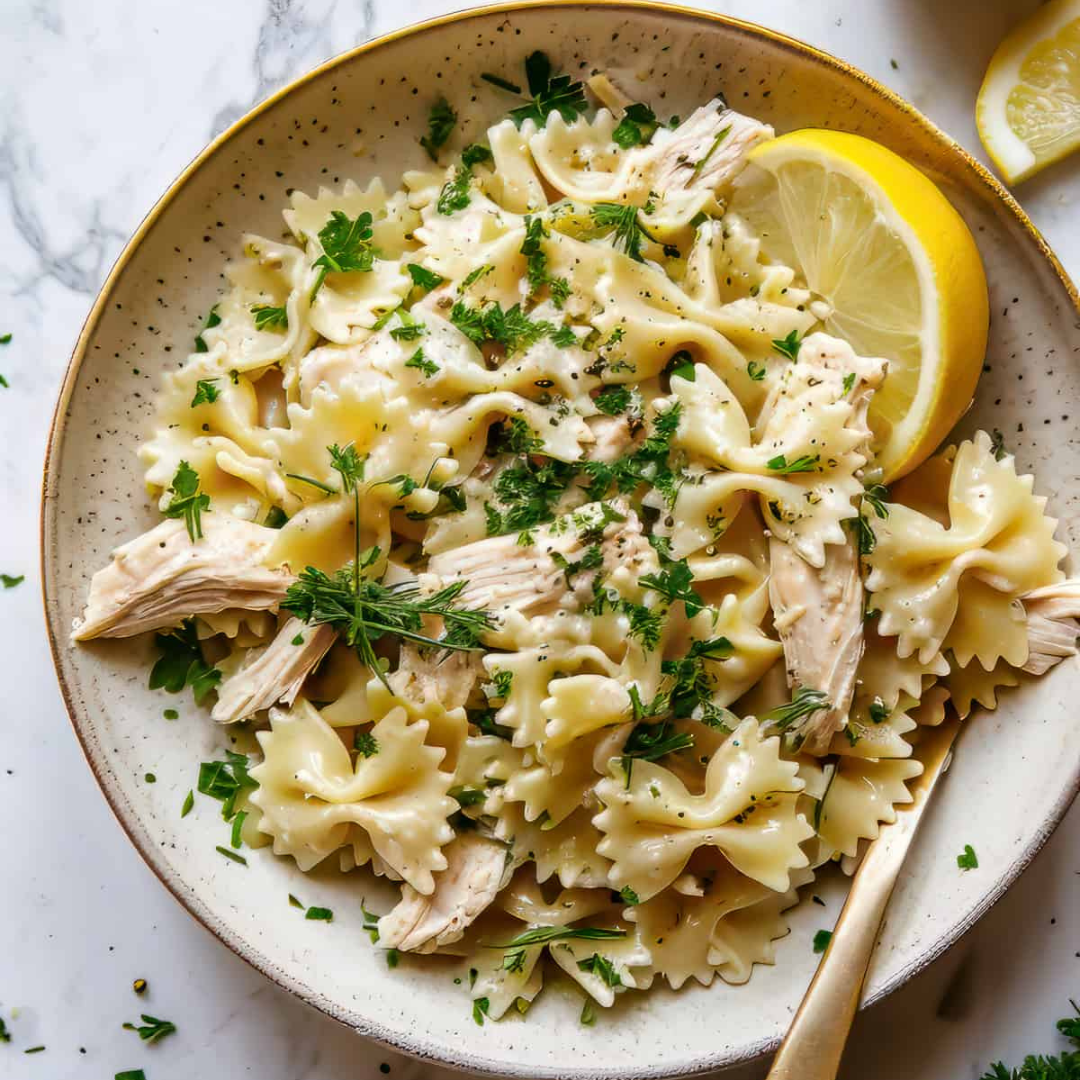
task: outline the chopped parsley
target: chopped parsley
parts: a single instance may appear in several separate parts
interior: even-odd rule
[[[372,242],[372,215],[365,210],[352,220],[341,210],[333,210],[327,223],[317,235],[324,253],[312,264],[319,269],[309,300],[314,301],[328,273],[361,272],[370,272],[373,268],[376,252]]]
[[[785,456],[781,454],[769,460],[765,465],[769,470],[782,475],[815,471],[820,462],[820,455],[802,455],[789,463]]]
[[[957,864],[960,869],[965,870],[977,869],[979,865],[977,856],[973,848],[970,844],[966,844],[962,853],[957,856]]]
[[[767,368],[764,364],[760,364],[751,359],[747,364],[747,374],[750,379],[757,382],[762,381],[767,373]]]
[[[489,341],[502,345],[508,355],[529,347],[542,338],[556,332],[556,326],[545,320],[532,321],[517,302],[505,311],[497,300],[482,307],[473,307],[457,300],[451,309],[450,320],[461,332],[478,346]]]
[[[122,1026],[123,1030],[137,1032],[141,1040],[148,1043],[156,1043],[177,1031],[176,1025],[171,1021],[159,1019],[147,1014],[141,1014],[142,1024],[138,1026],[126,1021]]]
[[[634,401],[634,392],[624,384],[607,386],[593,399],[593,403],[600,412],[606,415],[613,416],[623,414],[630,408]]]
[[[710,640],[693,640],[686,656],[680,659],[662,661],[661,672],[674,680],[670,692],[670,708],[676,717],[689,718],[699,706],[710,702],[712,695],[712,681],[705,668],[706,661],[721,662],[730,658],[734,653],[734,647],[730,640],[723,636]]]
[[[419,264],[409,263],[406,268],[415,286],[429,292],[443,283],[444,279],[440,274],[428,270]]]
[[[426,327],[419,319],[403,308],[399,308],[397,312],[401,325],[392,328],[389,333],[393,339],[400,341],[414,341],[427,333]]]
[[[513,679],[513,671],[497,670],[492,673],[492,684],[495,692],[490,696],[497,698],[505,699],[510,695]]]
[[[490,1002],[488,997],[484,996],[474,1000],[472,1007],[472,1016],[475,1023],[480,1026],[483,1026],[485,1017],[489,1014]]]
[[[461,163],[455,171],[454,177],[443,186],[436,204],[437,211],[442,215],[448,216],[469,206],[474,165],[491,160],[492,156],[489,149],[477,144],[469,145],[463,152]]]
[[[625,904],[632,905],[636,905],[640,903],[639,895],[629,886],[623,886],[619,892],[619,896]]]
[[[141,1068],[134,1070],[128,1070],[115,1074],[114,1080],[147,1080],[144,1072]]]
[[[680,601],[684,603],[687,616],[692,617],[702,611],[705,605],[700,595],[692,587],[693,574],[685,560],[672,560],[662,567],[659,573],[644,575],[639,579],[642,587],[658,593],[671,603]]]
[[[230,849],[217,844],[215,850],[232,861],[247,867],[247,861],[245,857]]]
[[[369,731],[357,731],[354,737],[353,748],[359,755],[366,759],[376,755],[379,751],[379,746],[377,738]]]
[[[11,1036],[8,1030],[5,1022],[1,1016],[0,1019],[0,1042],[5,1043],[11,1043]]]
[[[194,804],[194,795],[193,790],[189,790],[183,802],[180,816],[183,818],[187,816],[193,808]]]
[[[694,736],[689,733],[681,733],[676,731],[672,722],[667,719],[657,723],[639,722],[631,731],[623,747],[621,758],[621,763],[625,773],[625,787],[629,790],[634,760],[654,762],[666,755],[680,750],[692,748],[694,744]]]
[[[197,787],[198,792],[222,803],[222,816],[225,821],[232,821],[237,815],[236,804],[243,792],[257,788],[258,784],[248,773],[249,760],[245,755],[226,750],[226,761],[201,762],[198,776]]]
[[[216,379],[208,379],[206,380],[198,380],[196,384],[196,391],[191,402],[191,409],[203,404],[212,404],[219,398],[220,392],[216,386]]]
[[[813,952],[816,954],[824,953],[828,946],[833,935],[833,931],[823,930],[818,930],[815,934],[813,940]]]
[[[449,139],[457,122],[457,115],[444,97],[440,97],[431,108],[428,119],[428,134],[419,140],[420,144],[424,147],[432,161],[437,161],[439,150]]]
[[[774,339],[771,343],[773,349],[778,353],[793,361],[797,360],[802,341],[796,329],[792,331],[782,339]]]
[[[855,372],[851,372],[844,376],[842,387],[843,395],[849,394],[853,388],[857,377]]]
[[[797,689],[790,702],[768,711],[762,716],[763,720],[774,724],[779,730],[784,731],[804,721],[818,712],[831,708],[831,703],[823,691],[802,686]]]
[[[262,304],[251,305],[250,311],[253,315],[256,329],[260,331],[284,331],[288,329],[288,318],[286,306],[274,306]]]
[[[606,202],[598,202],[591,207],[591,215],[594,223],[601,235],[613,235],[613,246],[638,262],[644,261],[640,251],[645,240],[657,241],[640,222],[638,207]]]
[[[585,997],[580,1015],[580,1023],[584,1026],[594,1026],[596,1021],[596,1014],[593,1000],[589,997]]]
[[[627,149],[648,143],[656,129],[659,125],[656,116],[648,105],[640,103],[627,105],[623,117],[612,133],[612,140],[623,149]]]
[[[522,456],[518,461],[500,472],[494,484],[494,497],[499,505],[485,504],[488,535],[500,535],[507,532],[520,532],[552,520],[559,500],[575,479],[576,471],[573,465],[547,458],[535,459]]]
[[[312,906],[307,909],[305,916],[305,920],[331,922],[333,919],[333,910],[323,907]]]
[[[536,296],[545,286],[549,286],[552,300],[557,309],[561,309],[570,295],[570,284],[565,278],[553,278],[547,268],[548,258],[543,246],[543,241],[548,235],[541,217],[525,215],[526,233],[519,252],[526,257],[526,275],[529,286],[530,296]]]
[[[876,696],[870,703],[868,709],[868,714],[871,721],[875,725],[880,724],[887,720],[889,715],[889,710],[880,696]]]
[[[222,676],[220,670],[206,663],[203,657],[194,618],[184,621],[180,626],[168,632],[155,634],[154,644],[161,654],[150,671],[149,689],[163,689],[171,693],[181,693],[186,686],[191,686],[196,704],[201,704],[210,692],[218,686]]]
[[[220,325],[221,319],[217,309],[219,305],[215,304],[210,309],[201,331],[194,339],[196,353],[205,353],[210,350],[202,335],[207,330]]]
[[[379,942],[379,935],[378,924],[380,917],[379,915],[368,911],[364,906],[364,901],[362,898],[361,903],[361,910],[363,918],[363,924],[362,929],[368,933],[373,944]]]
[[[1008,452],[1005,447],[1003,434],[999,429],[993,428],[991,438],[991,445],[990,449],[996,461],[1000,461],[1006,456]]]
[[[10,344],[13,336],[11,332],[0,335],[0,345],[5,345]]]
[[[620,977],[612,962],[598,953],[594,953],[590,958],[578,962],[578,969],[598,977],[610,988],[616,988],[622,985]]]
[[[183,518],[187,531],[192,542],[202,539],[201,513],[210,507],[210,496],[200,491],[200,479],[198,474],[185,460],[181,460],[168,492],[173,496],[163,512],[165,517],[171,519]]]
[[[440,370],[439,366],[433,361],[426,358],[422,348],[418,348],[415,352],[405,363],[404,367],[419,370],[423,374],[425,378],[430,378],[436,374]]]
[[[551,112],[558,112],[568,124],[586,111],[587,107],[583,84],[572,80],[569,75],[553,75],[550,59],[542,51],[535,51],[526,58],[525,67],[528,90],[531,100],[526,104],[512,109],[509,115],[519,129],[526,119],[531,119],[542,128]],[[498,76],[485,73],[480,77],[493,85],[512,93],[521,94],[521,88]]]
[[[21,584],[25,579],[25,575],[11,575],[4,573],[0,573],[0,583],[2,583],[4,589],[9,589],[14,588]]]

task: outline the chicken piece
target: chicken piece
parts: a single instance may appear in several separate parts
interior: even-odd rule
[[[427,702],[436,701],[447,711],[466,705],[477,680],[484,672],[481,653],[471,651],[422,651],[413,645],[402,644],[398,669],[389,676],[389,681],[395,695],[422,706]]]
[[[722,99],[716,98],[696,110],[671,133],[670,137],[656,144],[656,156],[652,171],[651,187],[663,198],[689,190],[718,192],[728,187],[745,166],[747,153],[758,144],[774,137],[772,127],[727,108]]]
[[[771,537],[769,592],[776,627],[784,647],[789,685],[823,691],[830,705],[808,717],[798,729],[804,739],[802,749],[812,754],[826,754],[833,734],[845,727],[855,686],[856,673],[863,649],[863,590],[856,543],[852,538],[842,545],[828,545],[824,565],[820,570],[809,565],[787,544]]]
[[[84,616],[73,624],[72,641],[83,641],[98,637],[129,637],[150,630],[174,627],[189,616],[233,609],[252,611],[275,609],[294,579],[287,568],[271,569],[262,564],[279,532],[223,513],[212,512],[202,518],[203,537],[193,543],[182,519],[165,520],[148,532],[114,550],[111,564],[93,575]]]
[[[281,626],[272,642],[263,649],[248,655],[255,657],[219,686],[217,702],[212,711],[212,718],[219,723],[233,723],[247,718],[282,701],[290,706],[297,696],[304,681],[325,655],[336,638],[336,631],[327,625],[311,626],[292,616]]]
[[[469,608],[484,608],[495,614],[512,610],[531,616],[550,613],[564,604],[591,598],[595,573],[607,574],[617,567],[626,565],[632,570],[652,553],[636,515],[622,506],[616,508],[624,520],[609,521],[603,511],[609,504],[589,503],[545,527],[534,530],[534,543],[524,546],[518,543],[518,533],[484,539],[433,556],[428,565],[428,573],[419,575],[422,588],[431,593],[464,578],[466,582],[459,601]],[[600,563],[590,562],[592,547],[599,547]]]
[[[401,901],[378,922],[379,942],[382,947],[421,953],[430,953],[461,938],[465,930],[492,902],[509,877],[511,865],[505,845],[472,833],[466,833],[458,836],[443,849],[448,868],[435,875],[435,889],[431,895],[423,896],[407,884],[403,885]]]
[[[602,415],[588,418],[587,423],[595,439],[588,459],[606,463],[612,463],[629,453],[636,440],[629,418],[625,416],[611,416]],[[644,429],[644,424],[638,424],[639,428]]]
[[[1034,590],[1020,598],[1027,617],[1029,654],[1021,670],[1029,674],[1042,675],[1066,657],[1078,655],[1077,642],[1080,637],[1080,625],[1075,620],[1080,617],[1080,579],[1073,578]]]
[[[783,541],[771,536],[769,592],[776,627],[784,647],[789,685],[823,691],[830,706],[808,716],[799,729],[804,739],[803,749],[812,754],[826,754],[833,734],[845,727],[854,690],[857,669],[863,650],[863,620],[864,594],[857,543],[850,533],[843,544],[826,544],[824,564],[819,570],[809,565]],[[853,410],[844,427],[861,436],[861,453],[871,435],[866,417],[872,395],[883,379],[885,364],[882,360],[857,357],[846,342],[818,333],[804,340],[799,362],[815,365],[820,373],[819,386],[830,380],[841,381],[853,372],[857,378],[848,395]],[[778,400],[775,393],[766,403],[759,423],[768,435],[769,427],[788,424],[791,412],[798,412],[798,400]]]

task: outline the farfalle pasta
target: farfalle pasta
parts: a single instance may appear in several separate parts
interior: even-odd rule
[[[138,450],[148,491],[167,521],[120,547],[94,579],[74,640],[156,633],[152,685],[174,693],[190,685],[210,724],[231,725],[237,747],[199,769],[199,794],[220,800],[233,829],[226,855],[263,842],[304,872],[323,865],[355,879],[355,932],[340,947],[390,950],[455,957],[477,1023],[526,1011],[556,968],[599,1008],[657,986],[746,982],[756,964],[777,962],[799,892],[832,863],[849,866],[911,797],[921,732],[1074,654],[1080,593],[1059,567],[1066,552],[1031,477],[985,432],[941,452],[886,490],[874,455],[873,404],[891,364],[824,330],[844,325],[758,230],[751,151],[774,137],[771,128],[714,100],[670,124],[599,73],[584,87],[532,57],[529,84],[543,75],[559,93],[535,97],[451,155],[442,103],[418,164],[394,186],[379,179],[290,195],[282,240],[245,235],[188,361],[162,378],[152,430]],[[376,913],[362,909],[369,874],[393,881],[400,900]]]

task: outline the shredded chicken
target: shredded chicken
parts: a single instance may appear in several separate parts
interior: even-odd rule
[[[589,459],[606,463],[615,462],[628,453],[636,440],[628,417],[599,415],[586,420],[595,440],[589,454]]]
[[[809,716],[799,730],[808,753],[826,754],[834,733],[845,727],[855,686],[857,668],[863,652],[863,618],[864,596],[857,542],[850,534],[845,543],[826,545],[824,565],[819,569],[811,566],[783,541],[771,536],[769,592],[775,625],[784,647],[789,685],[823,691],[830,705]],[[847,428],[859,432],[867,443],[871,435],[866,417],[871,397],[884,376],[884,361],[858,358],[847,343],[820,333],[808,336],[800,350],[799,362],[817,365],[824,376],[835,378],[854,373],[857,379],[849,394],[853,409]],[[767,434],[771,420],[783,423],[784,415],[774,395],[767,401],[759,424]]]
[[[1077,643],[1080,636],[1080,625],[1075,620],[1080,617],[1080,579],[1070,579],[1034,590],[1021,597],[1028,624],[1029,656],[1022,669],[1026,673],[1041,675],[1067,657],[1077,655]]]
[[[272,642],[263,649],[249,654],[253,659],[222,683],[218,691],[218,700],[212,711],[212,718],[221,723],[234,723],[249,717],[282,701],[290,706],[297,696],[304,681],[325,655],[335,640],[336,632],[328,625],[310,626],[294,616],[281,626]]]
[[[684,190],[705,190],[718,192],[727,187],[744,168],[748,152],[758,144],[773,137],[774,133],[771,127],[727,108],[722,99],[717,98],[696,110],[672,132],[670,137],[656,145],[657,155],[652,173],[652,187],[662,198]]]
[[[402,889],[402,899],[378,924],[380,946],[427,954],[460,939],[466,929],[492,902],[509,877],[510,869],[506,846],[473,833],[463,833],[442,849],[447,861],[447,869],[435,875],[435,889],[431,895],[423,896],[406,883]]]
[[[820,570],[808,565],[790,546],[774,537],[770,539],[770,562],[769,594],[776,627],[784,647],[790,685],[824,691],[831,706],[811,716],[802,730],[805,750],[813,754],[826,754],[833,734],[845,726],[854,690],[857,667],[863,651],[863,592],[856,542],[827,546],[825,564]]]
[[[599,567],[574,568],[594,544],[591,523],[601,521],[601,503],[592,503],[562,517],[559,522],[534,530],[535,542],[524,546],[518,543],[518,533],[489,538],[434,555],[428,565],[428,573],[419,575],[422,588],[433,592],[463,578],[467,583],[459,599],[466,606],[501,612],[512,610],[531,616],[550,613],[564,603],[591,596],[592,582],[598,570],[605,575],[621,565],[632,569],[652,552],[636,514],[622,506],[617,509],[627,520],[607,523],[598,541],[603,561]]]
[[[422,705],[426,702],[437,701],[446,711],[466,705],[478,678],[484,673],[481,654],[473,651],[422,651],[412,645],[402,644],[398,669],[389,676],[390,685],[396,695]]]
[[[114,550],[111,564],[93,575],[85,615],[73,625],[72,641],[80,641],[100,637],[129,637],[150,630],[173,627],[189,616],[234,608],[249,611],[275,609],[293,579],[287,568],[269,569],[263,563],[278,531],[222,514],[207,513],[202,517],[203,538],[193,543],[182,520],[166,520],[148,532]]]

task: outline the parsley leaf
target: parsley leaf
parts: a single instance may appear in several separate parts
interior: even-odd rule
[[[824,953],[828,946],[831,940],[833,932],[826,930],[818,930],[815,934],[813,940],[813,952],[816,954]]]
[[[578,969],[597,976],[609,987],[614,988],[622,986],[621,979],[612,962],[598,953],[594,953],[590,958],[578,962]]]
[[[429,292],[443,283],[444,279],[440,274],[428,270],[419,264],[409,263],[406,268],[415,286]]]
[[[473,175],[472,170],[476,164],[492,159],[491,151],[480,145],[474,144],[469,146],[463,151],[461,163],[455,171],[454,177],[443,186],[436,204],[437,211],[445,217],[468,206],[470,201],[470,194]]]
[[[216,304],[210,308],[205,322],[200,333],[195,338],[195,349],[196,353],[205,353],[209,351],[208,347],[202,335],[205,330],[213,328],[221,324],[221,318],[217,311],[218,305]]]
[[[409,368],[416,369],[422,372],[425,378],[429,378],[435,375],[440,369],[436,363],[426,358],[422,348],[417,348],[416,352],[406,361],[404,367]]]
[[[612,416],[624,413],[629,409],[634,399],[634,395],[631,389],[625,385],[611,385],[606,387],[592,400],[595,407],[603,414]]]
[[[612,133],[612,139],[621,148],[626,149],[645,144],[650,140],[658,125],[656,116],[647,104],[635,103],[626,107],[623,118]]]
[[[963,853],[957,856],[957,864],[960,869],[965,870],[976,869],[979,865],[977,856],[973,848],[970,844],[965,844]]]
[[[366,759],[376,755],[379,751],[378,739],[369,731],[358,731],[354,736],[354,749],[360,755]]]
[[[4,589],[9,589],[14,588],[21,584],[25,579],[25,575],[9,575],[5,573],[0,573],[0,583],[2,583]]]
[[[797,360],[802,341],[798,334],[797,330],[792,330],[782,339],[775,339],[771,341],[772,346],[775,351],[793,361]]]
[[[200,763],[197,785],[198,792],[222,803],[222,816],[225,821],[231,821],[237,816],[236,803],[243,791],[258,788],[258,783],[248,774],[249,760],[245,755],[226,750],[225,754],[226,760]]]
[[[526,58],[525,65],[529,93],[533,99],[527,104],[512,109],[509,115],[519,128],[526,119],[532,119],[542,128],[551,112],[558,112],[568,124],[587,110],[587,104],[582,83],[573,81],[568,75],[552,75],[551,63],[546,54],[540,51],[535,51]],[[482,79],[511,92],[520,93],[520,89],[500,77],[484,74]]]
[[[679,601],[684,601],[687,616],[692,617],[702,611],[705,605],[701,597],[692,586],[693,576],[686,560],[671,561],[656,574],[643,575],[640,579],[641,586],[658,593],[672,603]]]
[[[156,634],[154,642],[161,654],[151,669],[149,680],[149,689],[163,689],[171,693],[181,693],[186,686],[191,686],[196,704],[201,704],[206,697],[221,681],[221,671],[205,662],[201,650],[194,619],[188,619],[175,629],[163,634]]]
[[[305,916],[305,920],[332,922],[333,918],[333,913],[331,909],[323,907],[313,906],[306,909]]]
[[[999,429],[993,428],[991,438],[991,451],[996,461],[1000,461],[1006,456],[1008,452],[1005,447],[1003,434]]]
[[[545,336],[556,332],[556,328],[546,320],[533,321],[527,316],[518,302],[505,311],[497,301],[480,308],[470,306],[458,300],[451,309],[450,320],[461,332],[478,346],[488,341],[497,342],[504,347],[508,355],[530,346]]]
[[[764,364],[760,364],[753,360],[747,362],[747,373],[749,378],[753,381],[762,381],[767,373],[767,368]]]
[[[349,443],[346,447],[342,448],[336,444],[327,448],[331,459],[331,467],[340,475],[343,493],[352,493],[355,489],[357,484],[364,479],[366,456],[359,455],[353,443]]]
[[[147,1014],[141,1014],[142,1025],[137,1026],[129,1022],[125,1022],[121,1027],[125,1030],[137,1032],[141,1040],[148,1043],[155,1043],[177,1031],[176,1026],[173,1022],[156,1018]]]
[[[638,895],[630,886],[623,886],[620,890],[619,895],[622,901],[629,905],[636,905],[641,902]]]
[[[196,384],[196,391],[191,402],[191,407],[194,408],[202,404],[212,404],[219,398],[220,392],[216,386],[216,379],[208,379],[206,380],[198,380]]]
[[[286,306],[279,307],[262,304],[251,305],[250,311],[253,315],[256,329],[260,331],[288,330],[288,318]]]
[[[815,471],[820,461],[820,455],[803,455],[788,463],[783,453],[769,460],[765,465],[769,470],[782,475]]]
[[[341,210],[333,210],[327,223],[317,235],[324,252],[312,265],[320,269],[310,295],[310,301],[314,301],[328,273],[361,272],[370,272],[373,268],[376,253],[372,243],[372,214],[366,211],[359,214],[355,220],[351,219]]]
[[[428,120],[428,135],[420,138],[420,143],[425,149],[432,161],[437,161],[439,149],[448,141],[457,122],[457,115],[444,97],[440,97],[431,108]]]

